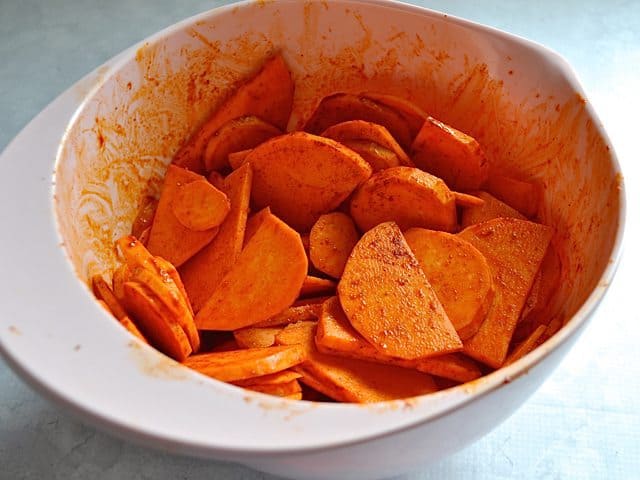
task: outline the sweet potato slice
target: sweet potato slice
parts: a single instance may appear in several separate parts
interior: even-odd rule
[[[455,230],[457,223],[455,197],[442,180],[416,168],[406,167],[393,167],[375,174],[356,190],[350,204],[351,216],[361,231],[366,231],[383,222],[394,221],[403,230],[413,227],[418,227],[449,231]]]
[[[287,397],[290,395],[296,395],[301,394],[301,387],[297,379],[284,383],[260,385],[262,384],[255,384],[244,387],[246,389],[266,394],[282,397]]]
[[[309,256],[313,265],[320,271],[335,278],[339,278],[342,274],[344,267],[351,252],[358,241],[359,237],[352,219],[347,215],[341,212],[334,212],[321,216],[311,229],[309,240]]]
[[[299,295],[301,297],[333,294],[335,292],[336,284],[333,280],[307,275],[302,285]]]
[[[299,321],[314,321],[318,319],[322,308],[322,300],[317,303],[298,305],[294,305],[277,314],[266,320],[255,324],[254,327],[271,327],[284,326],[291,323],[295,323]]]
[[[373,142],[358,140],[346,140],[341,143],[355,152],[363,158],[371,167],[373,173],[392,167],[400,166],[401,164],[395,153]]]
[[[540,186],[536,183],[521,180],[494,172],[492,172],[487,181],[486,187],[489,192],[498,199],[510,206],[528,218],[533,218],[538,212],[541,195]]]
[[[233,332],[237,344],[242,348],[262,348],[272,346],[275,344],[275,337],[285,327],[268,327],[264,328],[246,327],[247,328],[238,329]]]
[[[412,136],[406,120],[394,110],[364,97],[346,93],[336,93],[322,99],[316,109],[306,123],[303,129],[311,133],[320,134],[333,125],[352,120],[363,120],[384,126],[401,146],[406,148],[410,145]]]
[[[393,109],[405,119],[410,129],[412,140],[417,135],[426,119],[428,118],[428,114],[414,103],[410,101],[400,97],[392,95],[373,92],[365,92],[360,95]]]
[[[124,304],[126,309],[132,316],[143,335],[156,348],[176,360],[181,361],[190,355],[192,351],[190,341],[182,327],[165,306],[145,285],[137,282],[125,282],[124,287]]]
[[[461,227],[465,228],[471,225],[500,217],[515,218],[525,220],[526,217],[513,208],[497,199],[487,192],[480,191],[475,193],[475,196],[483,200],[482,204],[477,206],[471,205],[464,205],[462,210],[461,221]]]
[[[224,352],[206,353],[192,356],[183,361],[183,365],[216,379],[227,382],[232,382],[279,372],[295,366],[305,360],[305,349],[298,345],[290,346],[275,346],[264,348],[254,348]]]
[[[147,246],[150,252],[165,259],[178,267],[209,243],[218,234],[218,227],[202,231],[194,231],[184,226],[174,214],[172,205],[175,198],[182,187],[194,181],[205,180],[202,176],[173,165],[169,165],[164,180],[161,195],[151,229]]]
[[[109,311],[119,320],[127,316],[127,314],[124,308],[116,297],[111,288],[101,275],[96,275],[92,277],[91,282],[93,292],[97,299],[102,300],[107,306]]]
[[[271,213],[265,215],[232,267],[196,316],[195,321],[200,329],[211,330],[234,330],[251,325],[267,319],[288,307],[296,298],[305,279],[308,266],[300,235]]]
[[[356,153],[335,141],[303,132],[296,132],[271,139],[252,150],[244,160],[252,165],[254,176],[254,182],[252,190],[252,201],[257,208],[270,207],[273,213],[297,230],[303,232],[308,231],[320,216],[336,208],[361,183],[371,175],[371,167]]]
[[[414,359],[434,356],[457,351],[462,348],[462,343],[452,324],[396,223],[388,222],[377,226],[365,233],[353,250],[345,267],[343,275],[338,285],[338,293],[341,304],[352,326],[381,353],[405,359]]]
[[[210,182],[203,178],[186,184],[178,188],[172,202],[172,210],[175,216],[181,224],[190,230],[197,231],[205,231],[218,226],[224,221],[230,209],[230,202],[226,195],[211,184]]]
[[[214,171],[209,172],[207,176],[207,180],[215,187],[219,190],[224,191],[224,183],[225,177],[220,173],[214,170]]]
[[[234,382],[233,383],[237,386],[242,386],[244,387],[252,385],[272,385],[286,383],[299,379],[301,376],[300,374],[291,370],[285,370],[275,373],[251,378]]]
[[[158,204],[158,200],[152,197],[146,197],[143,202],[133,222],[132,227],[131,234],[140,239],[142,232],[149,228],[152,224],[156,209]]]
[[[319,319],[315,338],[317,347],[320,352],[403,367],[413,369],[459,382],[465,382],[470,381],[481,376],[481,371],[473,361],[459,354],[453,353],[430,358],[413,360],[406,360],[393,357],[380,353],[361,336],[350,324],[344,313],[336,296],[327,300],[323,305],[322,313]]]
[[[124,296],[124,283],[127,281],[130,274],[128,266],[125,262],[113,271],[112,280],[112,290],[117,300],[122,303]]]
[[[228,158],[228,162],[232,169],[237,169],[245,162],[246,158],[252,149],[247,149],[240,151],[229,153]]]
[[[453,192],[454,198],[455,196],[456,205],[460,207],[476,207],[484,205],[484,200],[476,196],[459,192]]]
[[[492,304],[494,292],[491,271],[485,257],[470,243],[455,235],[431,230],[413,228],[404,232],[404,236],[453,325],[461,339],[465,340],[475,334],[484,320]]]
[[[449,187],[455,190],[475,190],[480,188],[488,178],[489,170],[489,164],[481,147],[474,138],[462,132],[431,117],[428,116],[411,147],[411,157],[416,166],[444,180]]]
[[[485,256],[492,273],[495,295],[493,305],[477,333],[465,342],[464,352],[475,359],[495,368],[499,368],[504,363],[514,330],[535,276],[549,244],[552,234],[551,227],[527,221],[510,218],[498,218],[468,227],[457,235],[472,244]]]
[[[384,126],[374,123],[361,120],[351,120],[333,125],[326,129],[320,136],[330,138],[344,144],[351,141],[364,141],[371,142],[394,153],[400,165],[410,166],[414,166],[410,159],[402,148],[391,134]]]
[[[229,175],[223,182],[223,189],[230,201],[231,209],[221,226],[215,239],[180,267],[180,273],[187,292],[195,311],[199,311],[218,286],[223,278],[232,268],[242,250],[248,213],[252,179],[252,172],[249,165],[245,165]]]
[[[434,392],[438,389],[431,376],[414,370],[345,358],[336,357],[320,353],[315,346],[315,322],[301,322],[287,326],[277,337],[277,342],[284,345],[301,345],[306,351],[306,361],[293,369],[302,375],[300,381],[334,399],[347,402],[369,403],[410,397]]]
[[[283,134],[281,130],[255,116],[250,115],[236,118],[223,125],[210,139],[204,151],[204,163],[206,171],[220,170],[228,166],[228,157],[230,153],[254,148],[268,139],[278,135]]]
[[[286,64],[280,54],[267,60],[260,71],[252,78],[238,88],[189,139],[176,154],[173,160],[174,164],[198,173],[204,172],[204,165],[202,159],[206,146],[211,138],[224,124],[233,119],[247,115],[253,115],[285,131],[291,112],[294,88],[293,80]]]
[[[508,365],[515,362],[532,351],[533,349],[537,347],[539,341],[546,330],[546,325],[538,325],[538,327],[523,341],[509,354],[504,363],[504,366]]]
[[[116,317],[118,321],[127,331],[141,340],[146,343],[148,343],[138,328],[132,320],[126,314],[121,318],[117,318],[113,312],[109,307],[107,303],[101,299],[97,299],[98,303],[109,313],[113,316]]]
[[[283,397],[284,398],[291,400],[302,400],[303,398],[303,392],[298,392],[300,393],[297,393]]]

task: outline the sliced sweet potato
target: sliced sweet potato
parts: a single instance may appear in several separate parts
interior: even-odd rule
[[[308,266],[300,235],[272,214],[266,214],[238,257],[232,268],[223,278],[218,287],[197,314],[195,320],[198,328],[208,330],[234,330],[261,322],[282,311],[294,302],[305,279]]]
[[[92,288],[93,292],[97,299],[102,300],[107,306],[109,311],[119,320],[127,316],[127,314],[124,308],[116,297],[111,288],[101,275],[94,275],[91,280]]]
[[[360,95],[391,108],[401,115],[406,120],[410,130],[412,140],[417,135],[428,116],[429,115],[414,103],[410,101],[400,97],[392,95],[372,92],[365,92]]]
[[[233,333],[237,344],[242,348],[262,348],[271,346],[275,344],[275,336],[281,331],[283,327],[269,327],[263,328],[248,327],[236,330]]]
[[[256,213],[252,214],[248,219],[246,225],[243,245],[243,249],[247,245],[263,221],[273,215],[269,207],[266,207]]]
[[[214,171],[209,172],[207,176],[207,180],[215,187],[219,190],[224,191],[224,183],[225,177],[220,173],[214,170]]]
[[[434,392],[438,389],[431,376],[414,370],[345,358],[336,357],[320,353],[315,346],[315,332],[316,326],[314,322],[301,322],[287,326],[277,337],[277,342],[283,345],[301,345],[306,351],[306,361],[293,369],[302,375],[300,381],[336,400],[351,402],[367,403],[405,398]]]
[[[288,68],[281,55],[277,55],[267,60],[260,71],[252,78],[240,86],[189,139],[176,154],[173,160],[174,164],[198,173],[204,172],[204,165],[202,159],[205,149],[210,139],[224,124],[233,119],[247,115],[254,115],[273,125],[281,130],[285,130],[291,113],[293,99],[294,85]]]
[[[394,167],[376,173],[357,189],[351,201],[350,208],[351,216],[361,231],[366,231],[383,222],[394,221],[403,230],[413,227],[418,227],[449,231],[455,230],[457,223],[455,197],[442,180],[416,168],[406,167]]]
[[[371,167],[373,173],[389,168],[401,165],[395,153],[373,142],[358,140],[346,140],[341,143],[361,156]]]
[[[298,392],[300,393],[297,393],[283,397],[284,398],[291,400],[302,400],[303,398],[303,392]]]
[[[300,305],[294,305],[264,321],[255,324],[254,327],[258,328],[284,326],[291,323],[295,323],[299,321],[314,321],[318,319],[322,308],[322,300],[317,303],[313,303]]]
[[[305,125],[303,129],[311,133],[320,134],[333,125],[352,120],[363,120],[384,126],[401,146],[405,148],[409,146],[412,138],[409,127],[405,119],[394,110],[364,97],[346,93],[337,93],[323,98]]]
[[[347,142],[360,141],[370,142],[392,152],[395,156],[400,165],[410,166],[414,166],[410,159],[402,148],[391,134],[384,126],[374,123],[361,120],[348,120],[331,126],[324,131],[321,136],[333,139],[341,143],[347,144]]]
[[[123,317],[118,319],[118,322],[130,333],[146,343],[149,343],[144,337],[138,328],[126,313]],[[108,312],[115,317],[115,315],[106,302],[98,298],[98,303]]]
[[[484,200],[476,196],[468,194],[457,192],[453,192],[454,198],[455,196],[456,205],[460,207],[476,207],[484,205]]]
[[[475,196],[483,200],[482,205],[463,205],[461,220],[461,227],[465,228],[471,225],[500,217],[511,218],[515,218],[525,220],[526,217],[513,208],[497,199],[487,192],[480,191],[475,193]]]
[[[473,358],[495,368],[499,368],[504,362],[513,333],[528,294],[546,251],[552,235],[550,227],[528,221],[510,218],[498,218],[468,227],[457,235],[472,244],[484,255],[492,272],[495,294],[493,305],[477,333],[465,342],[464,352]]]
[[[251,378],[234,382],[233,382],[236,386],[265,385],[270,385],[286,383],[299,379],[301,376],[300,374],[291,370],[285,370],[275,373]]]
[[[228,158],[228,162],[232,169],[237,169],[245,162],[246,158],[252,149],[247,149],[240,151],[229,153]]]
[[[122,303],[124,296],[124,283],[128,280],[130,272],[129,271],[128,266],[125,262],[113,271],[112,280],[112,290],[117,300]]]
[[[282,131],[273,125],[255,116],[249,115],[236,118],[225,123],[209,140],[204,152],[203,158],[206,171],[221,170],[228,166],[228,157],[230,153],[254,148],[268,139],[278,135],[282,134]]]
[[[218,234],[218,226],[204,231],[194,231],[184,226],[174,214],[172,206],[174,200],[181,188],[189,183],[199,180],[205,180],[202,176],[173,165],[169,165],[164,180],[161,195],[151,229],[147,246],[150,252],[165,259],[178,267],[209,243]]]
[[[494,291],[491,271],[485,257],[470,243],[455,235],[431,230],[413,228],[404,232],[404,236],[436,294],[455,329],[462,340],[469,338],[477,332],[485,318],[493,302]]]
[[[146,197],[143,202],[133,222],[132,227],[131,234],[140,239],[142,232],[149,228],[152,224],[156,209],[158,204],[158,200],[152,197]]]
[[[486,181],[489,174],[489,164],[483,150],[474,138],[429,116],[422,126],[411,147],[411,157],[416,166],[444,180],[449,187],[455,190],[478,190]]]
[[[254,182],[252,190],[252,200],[257,208],[270,207],[273,213],[297,230],[303,232],[308,231],[321,215],[335,209],[361,183],[371,175],[371,167],[356,153],[335,141],[303,132],[295,132],[268,140],[250,152],[245,161],[251,164],[254,174]]]
[[[309,256],[313,265],[320,271],[335,278],[339,278],[342,274],[344,267],[351,252],[358,241],[359,237],[352,219],[347,214],[340,212],[334,212],[321,216],[312,228],[309,237]]]
[[[305,360],[305,349],[298,345],[290,346],[275,346],[264,348],[252,348],[225,352],[205,353],[192,356],[183,361],[184,365],[205,375],[227,382],[233,382],[283,371],[295,366]]]
[[[230,201],[231,209],[221,226],[215,239],[180,267],[180,273],[187,292],[195,311],[199,311],[218,286],[223,278],[231,269],[242,250],[248,213],[252,179],[252,172],[249,165],[245,165],[232,173],[224,180],[223,189]]]
[[[338,285],[338,295],[342,306],[352,326],[381,353],[405,359],[414,359],[434,356],[458,351],[463,347],[460,339],[424,273],[397,225],[391,221],[377,226],[365,233],[353,250],[345,267],[343,275]]]
[[[334,294],[336,288],[336,284],[333,280],[307,275],[302,285],[299,295],[301,297],[310,296],[314,297],[320,295]]]
[[[297,379],[285,383],[267,384],[264,385],[260,384],[254,384],[243,387],[247,389],[266,394],[283,397],[299,394],[301,393],[301,387]]]
[[[137,282],[125,282],[124,287],[124,304],[126,309],[131,315],[145,338],[156,348],[176,360],[181,361],[188,357],[192,351],[190,341],[182,327],[165,306],[145,285]]]
[[[521,180],[494,172],[492,172],[487,181],[486,190],[498,199],[510,206],[528,218],[532,218],[537,214],[540,202],[541,196],[540,186],[536,183]]]
[[[508,365],[513,363],[532,351],[533,349],[537,347],[539,341],[546,330],[546,325],[538,325],[538,327],[523,341],[509,354],[504,363],[504,366]]]
[[[459,354],[447,354],[431,358],[412,360],[406,360],[397,358],[380,353],[359,334],[350,324],[344,313],[336,296],[327,300],[323,305],[322,313],[318,322],[315,340],[319,351],[325,353],[409,368],[446,378],[459,382],[465,382],[470,381],[481,376],[481,371],[473,361]]]
[[[231,207],[229,200],[225,194],[204,178],[183,185],[178,188],[172,202],[172,210],[175,216],[181,224],[190,230],[197,231],[206,231],[220,225],[226,217]]]

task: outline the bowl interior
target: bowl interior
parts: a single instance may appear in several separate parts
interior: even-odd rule
[[[373,1],[285,2],[254,2],[228,7],[184,22],[148,40],[107,73],[85,101],[69,125],[57,159],[55,205],[60,234],[80,281],[86,281],[91,275],[109,271],[118,263],[112,243],[128,231],[144,196],[156,196],[167,164],[184,140],[224,98],[236,83],[257,69],[272,52],[280,51],[290,66],[296,85],[294,112],[289,128],[297,128],[322,96],[338,91],[376,91],[395,94],[412,100],[431,115],[477,138],[496,167],[524,179],[535,179],[544,185],[543,222],[557,228],[564,265],[563,279],[559,293],[567,320],[577,311],[596,286],[608,263],[615,243],[620,213],[620,179],[610,147],[572,73],[560,58],[536,45],[475,25],[411,7]]]

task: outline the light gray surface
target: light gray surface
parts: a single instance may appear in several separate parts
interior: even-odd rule
[[[410,475],[406,479],[487,478],[551,479],[560,478],[640,478],[640,364],[638,354],[640,335],[640,313],[633,297],[637,297],[640,233],[640,177],[637,121],[640,109],[640,1],[572,1],[508,2],[493,0],[481,2],[433,1],[413,2],[481,22],[536,40],[557,50],[573,64],[612,139],[625,173],[629,206],[625,254],[617,276],[595,319],[574,349],[544,386],[511,418],[482,440],[427,470]],[[228,2],[220,1],[156,1],[0,0],[0,150],[51,100],[85,74],[125,48],[175,21]],[[0,361],[0,479],[203,479],[207,478],[250,479],[274,478],[233,465],[166,455],[132,445],[82,425],[33,393]]]

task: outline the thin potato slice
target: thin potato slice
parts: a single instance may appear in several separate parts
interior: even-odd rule
[[[254,115],[273,125],[281,130],[285,130],[290,116],[293,100],[294,84],[287,66],[280,54],[275,56],[267,60],[260,71],[252,78],[238,88],[189,139],[180,149],[173,159],[173,163],[194,172],[200,173],[204,172],[203,154],[210,139],[224,124],[233,119],[247,115]]]
[[[493,306],[476,334],[465,342],[464,352],[475,359],[495,368],[499,368],[504,363],[514,330],[536,274],[549,244],[552,234],[551,227],[527,221],[510,218],[498,218],[468,227],[457,235],[472,244],[484,255],[492,272],[495,294]]]
[[[277,336],[277,342],[284,345],[300,345],[306,350],[306,361],[293,369],[302,375],[300,381],[334,399],[347,402],[367,403],[405,398],[434,392],[438,389],[430,375],[414,370],[345,358],[336,357],[320,353],[315,346],[315,322],[302,322],[288,326]]]
[[[290,395],[295,395],[301,393],[301,387],[297,379],[285,383],[267,384],[264,385],[260,384],[253,384],[243,387],[249,390],[271,395],[282,397],[286,397]]]
[[[117,300],[122,303],[124,296],[124,284],[128,279],[130,275],[128,264],[124,263],[114,270],[112,277],[112,290]]]
[[[205,353],[192,356],[183,361],[184,365],[203,374],[222,381],[232,382],[270,374],[289,369],[299,364],[305,360],[305,349],[298,345],[290,346],[275,346],[264,348],[255,348],[223,352]]]
[[[472,336],[478,331],[492,304],[494,292],[491,271],[485,258],[473,245],[457,236],[450,233],[414,228],[404,232],[404,236],[459,336],[463,340]]]
[[[341,143],[355,152],[363,158],[371,167],[373,173],[389,168],[400,166],[401,164],[396,154],[376,143],[368,141],[356,140],[346,140]]]
[[[291,370],[284,370],[276,373],[266,375],[233,382],[236,386],[242,386],[244,387],[252,385],[270,385],[286,383],[299,379],[301,376],[300,374]]]
[[[459,382],[468,382],[481,376],[481,371],[473,361],[459,354],[453,353],[430,358],[413,360],[406,360],[393,357],[380,353],[370,344],[351,326],[342,309],[337,297],[332,297],[323,304],[322,314],[319,319],[315,338],[317,348],[324,353],[349,357],[367,361],[371,361],[413,369]]]
[[[195,311],[199,311],[216,289],[225,275],[230,271],[241,252],[245,234],[251,189],[252,177],[252,172],[249,165],[245,165],[232,173],[224,180],[222,188],[230,200],[231,210],[220,227],[218,235],[206,246],[180,267],[180,273],[187,292]]]
[[[286,398],[292,400],[302,400],[303,398],[303,392],[299,392],[301,393],[297,393],[283,397],[281,398]]]
[[[408,147],[411,142],[411,132],[405,119],[394,110],[364,97],[346,93],[337,93],[323,98],[305,125],[303,130],[319,135],[333,125],[352,120],[362,120],[381,125],[385,127],[402,147]]]
[[[253,149],[247,149],[240,151],[229,153],[228,158],[228,162],[232,169],[238,169],[245,162],[246,158]]]
[[[300,297],[334,294],[336,287],[336,283],[330,279],[326,279],[309,275],[308,274],[304,281],[299,294]]]
[[[455,197],[442,180],[416,168],[406,167],[393,167],[375,174],[356,190],[350,204],[351,216],[361,231],[366,231],[383,222],[393,221],[403,230],[413,227],[419,227],[437,230],[454,231],[457,225],[457,217]]]
[[[127,314],[124,308],[116,297],[111,288],[101,275],[96,275],[92,277],[91,282],[93,292],[97,299],[102,300],[107,306],[109,311],[119,320],[127,316]]]
[[[538,325],[538,327],[523,341],[509,354],[504,363],[504,366],[511,364],[518,360],[532,351],[537,346],[539,341],[546,330],[547,326],[545,325]]]
[[[455,190],[475,190],[480,188],[488,178],[489,170],[489,164],[481,147],[474,138],[429,116],[426,120],[411,147],[412,159],[418,167],[444,180],[449,187]]]
[[[410,130],[412,140],[417,135],[426,119],[428,118],[428,114],[415,104],[410,101],[400,97],[392,95],[372,92],[365,92],[360,95],[363,96],[388,107],[393,109],[398,113],[406,120]]]
[[[321,215],[335,209],[354,189],[371,175],[371,167],[356,153],[335,141],[303,132],[296,132],[271,139],[252,150],[244,160],[252,165],[254,173],[254,182],[252,192],[252,201],[258,209],[270,206],[273,213],[297,230],[303,232],[308,231]]]
[[[261,221],[231,269],[224,277],[218,287],[197,314],[195,320],[198,328],[206,330],[234,330],[261,322],[282,311],[294,302],[305,279],[308,266],[307,259],[299,234],[275,216],[269,213],[264,215]]]
[[[487,192],[481,191],[475,193],[475,196],[483,200],[482,204],[477,206],[467,205],[463,206],[461,218],[461,227],[464,228],[474,224],[501,217],[522,219],[520,220],[526,220],[526,217],[513,208],[497,199]]]
[[[311,229],[309,240],[309,256],[313,265],[320,271],[335,278],[339,278],[342,274],[348,258],[351,252],[358,241],[359,237],[352,219],[343,212],[334,212],[321,216]]]
[[[133,222],[132,227],[131,234],[140,239],[141,234],[151,226],[158,204],[158,200],[151,197],[146,197],[143,202]]]
[[[374,123],[361,120],[351,120],[333,125],[326,129],[320,136],[329,138],[345,144],[350,141],[366,141],[371,142],[390,151],[395,154],[400,165],[410,166],[414,166],[410,159],[402,148],[391,134],[384,126]]]
[[[218,233],[218,227],[202,231],[194,231],[184,226],[174,214],[172,206],[174,199],[182,187],[187,184],[199,180],[205,180],[202,176],[173,165],[169,165],[164,180],[161,195],[151,229],[147,246],[150,252],[165,259],[178,267],[209,243]]]
[[[238,329],[233,332],[236,341],[239,347],[244,348],[262,348],[272,346],[275,344],[275,337],[285,327],[268,327],[264,328],[248,327],[246,328]]]
[[[133,321],[125,314],[123,317],[118,319],[118,321],[127,331],[141,340],[146,343],[148,342]],[[115,315],[106,302],[98,298],[97,300],[100,305],[109,313],[115,317]]]
[[[527,217],[532,218],[537,214],[541,197],[540,186],[535,183],[521,180],[504,175],[493,173],[488,178],[486,187],[489,193]]]
[[[291,323],[295,323],[299,321],[313,321],[318,319],[322,308],[322,302],[327,297],[322,297],[323,300],[316,303],[312,303],[300,305],[294,305],[264,321],[254,324],[254,327],[273,327],[284,326]],[[310,300],[316,300],[315,298]]]
[[[219,170],[227,167],[229,154],[243,150],[252,149],[270,138],[282,134],[281,130],[255,116],[244,116],[231,120],[225,124],[211,137],[205,149],[203,158],[206,171]]]
[[[388,222],[377,226],[365,233],[351,253],[338,286],[338,293],[341,304],[352,326],[381,353],[405,359],[414,359],[434,356],[461,350],[462,343],[452,324],[396,223]]]
[[[190,230],[197,231],[205,231],[218,226],[224,221],[231,207],[229,200],[225,194],[204,178],[186,184],[178,188],[172,202],[172,210],[175,216],[181,224]]]
[[[181,361],[188,357],[192,351],[190,342],[181,325],[174,318],[161,301],[143,284],[136,282],[125,282],[124,287],[124,303],[126,310],[130,313],[146,339],[156,348],[176,360]]]
[[[455,196],[456,205],[462,207],[478,207],[484,205],[484,200],[476,196],[468,194],[457,192],[453,192],[454,198]]]

